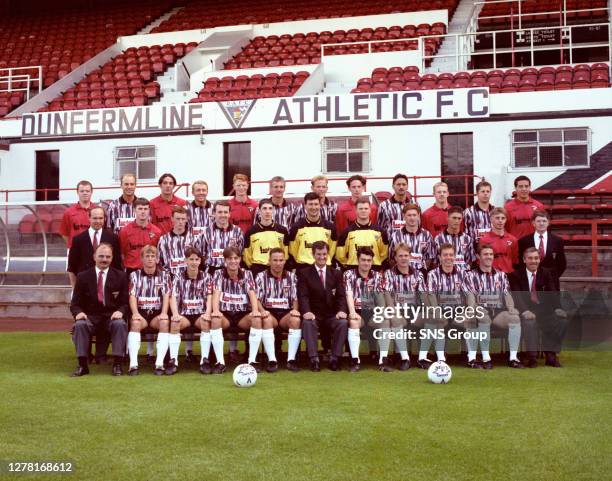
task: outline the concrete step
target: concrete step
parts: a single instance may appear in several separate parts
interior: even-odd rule
[[[0,286],[0,317],[11,318],[42,318],[65,319],[71,317],[69,307],[72,288],[68,287],[26,286]]]

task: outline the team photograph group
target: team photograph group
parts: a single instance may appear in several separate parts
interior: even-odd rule
[[[106,363],[109,346],[112,353],[112,375],[138,375],[146,362],[156,375],[173,375],[179,371],[179,349],[184,339],[184,365],[198,365],[202,374],[223,374],[227,363],[249,362],[256,370],[272,373],[282,367],[298,372],[298,357],[315,373],[325,364],[333,372],[344,368],[357,373],[366,357],[381,371],[428,369],[434,360],[446,361],[447,337],[431,335],[452,328],[465,332],[462,361],[470,369],[493,369],[490,347],[492,332],[507,341],[507,367],[519,369],[537,367],[540,352],[546,366],[561,367],[559,355],[567,326],[567,315],[560,305],[560,280],[566,267],[563,239],[549,232],[550,217],[541,203],[531,197],[531,181],[526,175],[515,178],[513,195],[503,208],[491,205],[492,184],[484,180],[475,185],[475,204],[465,209],[450,204],[448,184],[438,181],[433,187],[434,204],[423,212],[408,190],[408,175],[399,173],[393,177],[389,195],[382,199],[367,194],[367,178],[357,174],[345,181],[351,196],[339,204],[328,197],[328,178],[319,174],[311,179],[311,189],[299,203],[285,199],[286,180],[277,176],[269,181],[269,196],[259,201],[249,198],[249,177],[235,174],[231,199],[209,202],[207,182],[198,179],[191,184],[192,201],[177,197],[177,179],[167,172],[159,177],[159,196],[149,200],[137,195],[136,175],[126,174],[121,177],[122,196],[102,206],[92,202],[93,184],[85,179],[77,184],[78,201],[65,211],[60,232],[68,247],[68,272],[73,290],[70,309],[75,322],[71,332],[78,362],[73,378],[89,374],[89,363]],[[372,315],[397,306],[421,306],[420,315]],[[414,357],[406,331],[418,332]],[[465,316],[441,315],[467,309],[480,315]],[[196,338],[201,346],[199,356],[194,355],[193,344]],[[146,357],[138,363],[142,344],[146,344]],[[242,333],[246,352],[237,350]],[[362,339],[370,352],[361,356]]]

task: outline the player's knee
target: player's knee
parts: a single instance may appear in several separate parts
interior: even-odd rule
[[[110,325],[111,329],[123,329],[127,328],[127,323],[122,319],[113,319],[115,320],[111,320]]]
[[[87,320],[77,320],[75,323],[75,330],[80,330],[87,329]]]
[[[521,322],[519,315],[515,314],[508,314],[507,318],[509,324],[520,324]]]

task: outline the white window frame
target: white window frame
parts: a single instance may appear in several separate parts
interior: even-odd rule
[[[342,136],[324,137],[321,142],[321,149],[322,153],[321,164],[321,169],[323,173],[333,175],[364,173],[368,173],[371,171],[372,161],[371,147],[372,141],[370,135],[361,135],[359,136]],[[327,155],[331,153],[345,153],[346,157],[346,170],[342,171],[332,170],[328,170]],[[367,160],[362,170],[354,171],[349,170],[349,161],[348,154],[356,152],[367,153]],[[360,139],[367,143],[367,148],[359,149],[349,149],[349,141],[355,139]],[[344,148],[340,149],[327,149],[327,145],[328,141],[340,141],[343,140],[345,144]]]
[[[134,173],[136,176],[138,181],[142,181],[155,180],[157,177],[157,150],[155,145],[137,145],[133,146],[119,146],[114,148],[113,153],[113,179],[119,182],[121,176],[119,167],[121,162],[127,161],[136,163],[136,168]],[[142,177],[140,174],[140,162],[150,162],[154,161],[154,171],[152,177]],[[140,157],[141,149],[153,149],[154,153],[152,157]],[[125,154],[124,150],[135,149],[135,152],[133,156],[119,158],[120,154]]]
[[[536,169],[541,170],[572,169],[582,169],[590,167],[591,145],[591,130],[587,127],[558,127],[560,128],[538,129],[527,129],[513,130],[511,133],[511,165],[513,169],[518,170],[528,169],[532,170]],[[542,166],[540,156],[540,147],[552,146],[557,147],[561,146],[561,157],[563,162],[565,162],[565,146],[586,145],[587,153],[586,164],[580,165],[570,165]],[[537,166],[517,166],[515,151],[516,147],[535,147],[537,158]],[[542,132],[549,132],[552,131],[562,131],[562,140],[554,142],[550,141],[540,141],[540,136]],[[586,131],[586,140],[570,141],[565,140],[566,133],[571,131]],[[515,134],[535,132],[537,137],[535,141],[515,141]]]

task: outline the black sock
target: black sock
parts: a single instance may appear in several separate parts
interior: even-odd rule
[[[88,368],[88,357],[86,356],[79,356],[78,359],[79,366],[84,368]]]

